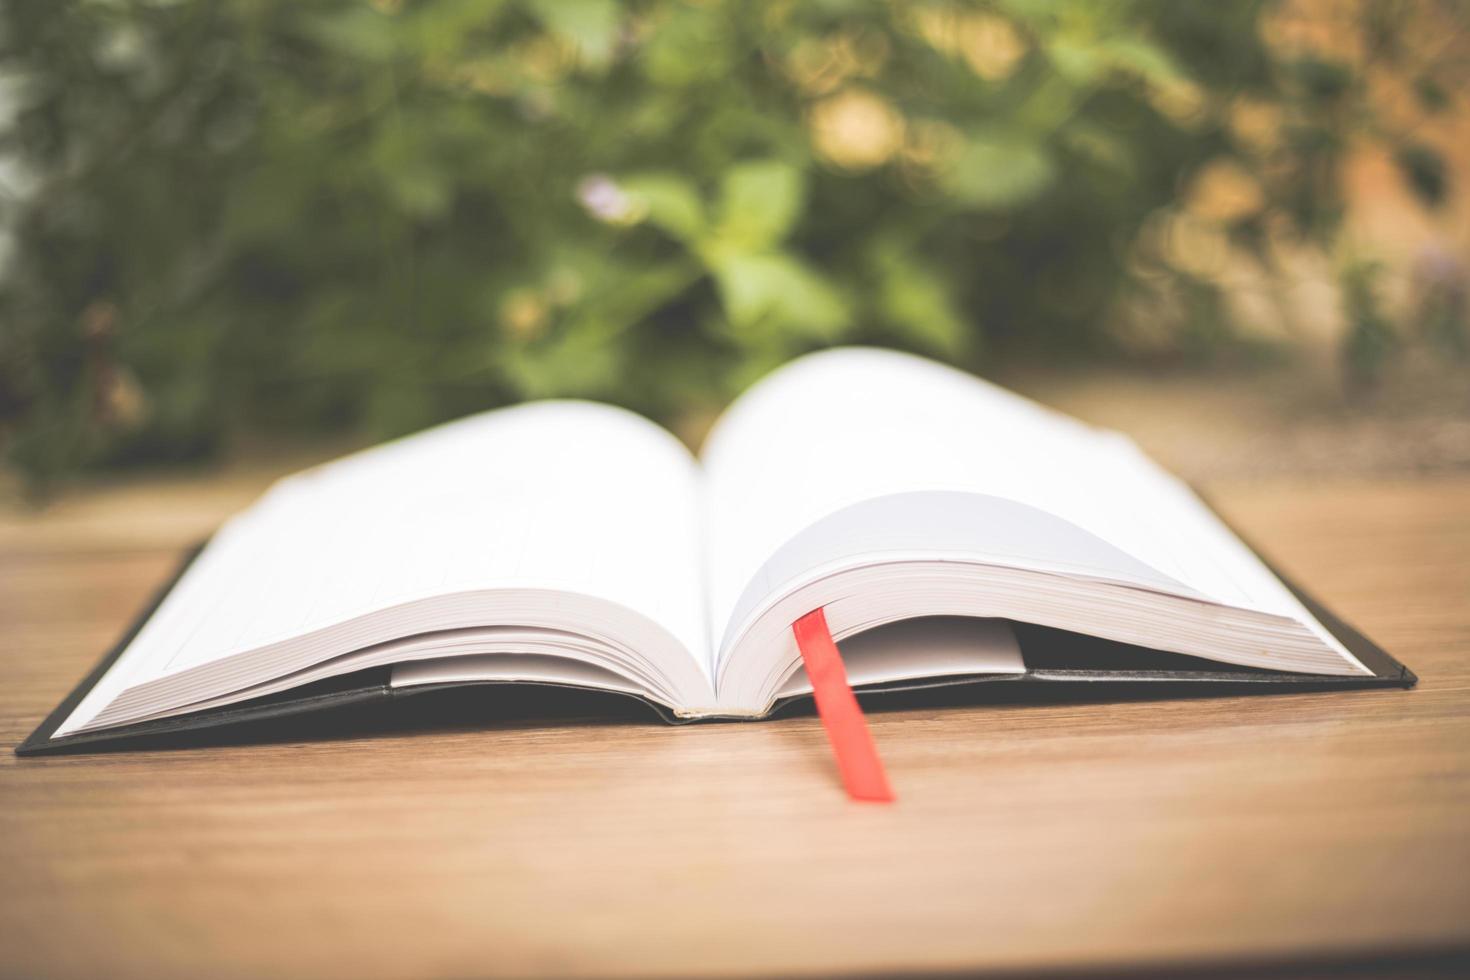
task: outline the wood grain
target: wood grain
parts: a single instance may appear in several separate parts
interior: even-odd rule
[[[1470,936],[1470,477],[1207,486],[1228,517],[1327,602],[1420,673],[1419,689],[1113,703],[1072,701],[919,708],[870,716],[900,802],[891,808],[849,804],[842,795],[815,718],[673,729],[632,719],[349,727],[345,735],[44,759],[0,758],[0,974],[38,976],[227,975],[464,976],[487,974],[686,974],[1177,969],[1272,962],[1288,973],[1367,957],[1395,972],[1431,953],[1434,971],[1454,972]],[[16,745],[82,675],[194,538],[258,489],[239,481],[130,486],[81,496],[40,515],[0,515],[0,743]]]

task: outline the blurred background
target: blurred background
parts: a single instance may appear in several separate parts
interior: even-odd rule
[[[282,446],[363,444],[520,399],[572,395],[616,402],[658,419],[695,445],[720,407],[758,375],[805,350],[859,342],[904,348],[958,364],[1094,420],[1127,428],[1192,479],[1227,471],[1470,467],[1470,6],[1455,0],[815,2],[709,0],[5,0],[0,5],[0,431],[8,491],[36,499],[87,473],[279,454]]]

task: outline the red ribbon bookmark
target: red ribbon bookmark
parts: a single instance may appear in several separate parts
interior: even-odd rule
[[[831,745],[844,786],[852,800],[891,802],[895,799],[860,706],[849,684],[840,654],[832,638],[822,607],[797,619],[792,628],[813,690],[817,709]]]

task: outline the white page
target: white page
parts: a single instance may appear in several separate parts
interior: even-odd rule
[[[604,668],[558,656],[478,654],[409,662],[395,666],[391,673],[391,687],[398,688],[442,684],[476,682],[526,682],[565,685],[637,695],[646,695],[644,690],[626,678]]]
[[[718,648],[747,584],[785,542],[822,518],[861,501],[902,493],[953,491],[1018,501],[1070,522],[1160,574],[1144,579],[1120,564],[1115,577],[1153,588],[1171,580],[1190,593],[1244,608],[1310,620],[1290,593],[1185,487],[1149,461],[1123,436],[1089,427],[959,371],[909,355],[873,349],[843,349],[806,356],[778,370],[745,393],[719,420],[702,453],[706,473],[712,642]],[[1015,554],[996,555],[998,563],[1014,562]]]
[[[860,633],[838,643],[848,681],[853,686],[913,680],[987,674],[1023,674],[1026,669],[1013,627],[1005,620],[938,616],[902,620]],[[804,668],[800,666],[783,682],[777,696],[782,697],[811,693],[812,689]]]
[[[69,730],[86,722],[125,688],[416,599],[470,590],[541,589],[588,595],[619,604],[650,619],[683,643],[708,675],[707,627],[700,571],[699,480],[693,457],[673,436],[645,419],[617,408],[581,402],[541,402],[475,416],[345,458],[282,481],[220,531],[116,664],[63,727]]]

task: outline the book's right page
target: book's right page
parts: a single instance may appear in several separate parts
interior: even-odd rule
[[[715,426],[701,455],[706,475],[706,553],[714,645],[726,652],[761,605],[804,570],[832,561],[854,537],[853,528],[822,542],[806,531],[856,504],[904,495],[969,495],[1025,505],[1005,514],[1041,512],[1059,520],[1049,526],[1081,529],[1072,555],[1055,533],[1038,532],[1032,566],[1044,570],[1063,564],[1137,587],[1300,621],[1343,661],[1343,672],[1370,673],[1315,621],[1286,587],[1185,485],[1156,466],[1123,435],[1090,427],[960,371],[914,356],[886,350],[849,348],[808,355],[771,374],[738,399]],[[1027,565],[1024,530],[996,525],[1004,546],[988,557],[998,564]],[[803,540],[803,554],[772,572],[773,555],[789,560],[793,539]],[[978,560],[987,560],[984,540],[966,543]]]

